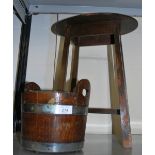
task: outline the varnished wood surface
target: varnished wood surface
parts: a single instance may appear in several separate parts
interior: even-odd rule
[[[120,115],[120,109],[116,109],[106,108],[89,108],[88,111],[89,113],[93,113],[104,114],[111,114]]]
[[[80,35],[91,35],[91,32],[94,36],[95,34],[96,31],[96,34],[105,34],[106,32],[110,33],[110,30],[112,34],[113,33],[116,25],[119,25],[119,33],[121,34],[125,34],[130,32],[134,30],[138,25],[137,21],[133,18],[129,16],[115,13],[92,13],[88,14],[83,14],[65,19],[58,22],[53,25],[51,29],[55,34],[58,34],[62,36],[65,36],[66,28],[70,27],[71,35],[71,36]]]
[[[72,115],[71,116],[67,115],[56,115],[38,114],[24,113],[23,116],[24,123],[22,133],[23,131],[23,138],[26,140],[28,140],[40,142],[59,143],[65,143],[82,141],[84,140],[86,121],[86,116],[82,116]]]
[[[125,149],[126,148],[131,148],[132,146],[132,140],[130,122],[129,111],[128,107],[127,92],[126,84],[125,73],[123,57],[123,53],[122,49],[121,40],[120,36],[117,34],[115,34],[115,44],[108,47],[109,48],[108,53],[109,72],[110,82],[110,86],[111,102],[112,108],[119,108],[120,110],[120,117],[118,116],[112,116],[112,122],[113,132],[121,142]]]
[[[66,36],[65,38],[61,37],[60,41],[59,54],[57,62],[58,62],[56,68],[56,72],[54,76],[55,76],[53,86],[53,90],[62,91],[66,90],[65,89],[66,77],[67,71],[68,59],[69,47],[70,43],[70,39],[68,31],[67,31],[65,35]]]
[[[107,50],[108,63],[109,75],[109,81],[110,91],[110,95],[111,107],[114,108],[119,108],[120,110],[119,102],[119,98],[117,82],[116,75],[117,74],[116,71],[115,67],[116,61],[115,49],[115,45],[108,45]],[[121,120],[120,116],[116,115],[112,115],[112,132],[117,138],[120,143],[122,143],[122,133],[121,124]]]
[[[112,35],[94,35],[96,36],[92,35],[93,36],[89,35],[91,36],[85,36],[72,38],[72,40],[71,40],[75,45],[80,46],[90,46],[101,45],[105,45],[114,44],[114,36]]]
[[[23,100],[27,102],[28,103],[41,104],[39,103],[43,104],[47,104],[50,100],[51,105],[53,103],[51,102],[56,103],[57,101],[57,103],[61,102],[61,104],[77,104],[76,100],[77,100],[76,94],[74,93],[65,92],[59,91],[60,92],[56,91],[51,91],[49,90],[45,91],[47,90],[33,91],[34,90],[23,93]]]
[[[87,116],[83,114],[84,115],[77,115],[57,114],[59,115],[51,114],[46,114],[48,113],[41,114],[30,112],[22,112],[22,137],[24,140],[28,140],[37,142],[41,142],[46,143],[46,142],[53,143],[68,143],[84,141],[85,130],[86,126]],[[90,89],[90,84],[88,80],[84,79],[79,81],[74,92],[53,91],[31,90],[27,90],[27,91],[23,93],[22,104],[32,103],[35,104],[46,104],[65,105],[80,106],[87,107],[89,103]],[[87,92],[85,96],[83,96],[82,91],[84,88]]]
[[[122,143],[125,148],[131,148],[132,146],[132,138],[131,134],[130,119],[128,105],[128,99],[127,92],[126,79],[125,74],[124,61],[122,48],[122,44],[120,35],[116,34],[115,35],[115,46],[116,62],[115,66],[116,68],[116,82],[118,87],[119,103],[121,115],[121,120],[122,138]]]
[[[70,90],[69,91],[73,92],[74,88],[75,89],[77,82],[78,69],[79,57],[79,46],[75,45],[73,45],[72,50],[72,57],[71,64],[70,79]]]
[[[35,90],[40,90],[40,89],[39,85],[34,82],[25,82],[24,92],[25,91],[27,91],[32,90],[30,91]]]
[[[77,84],[76,90],[77,96],[77,101],[79,105],[84,106],[86,105],[87,107],[89,104],[90,92],[91,88],[90,83],[87,79],[82,79],[84,80],[80,80]],[[83,91],[84,89],[86,92],[86,93],[84,96]]]

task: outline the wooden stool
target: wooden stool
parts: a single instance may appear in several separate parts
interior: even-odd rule
[[[70,81],[70,91],[73,91],[76,85],[77,81],[78,68],[79,52],[79,46],[104,45],[108,45],[108,59],[109,73],[110,89],[111,105],[111,109],[99,108],[89,108],[89,113],[95,113],[112,114],[112,133],[116,135],[122,144],[124,148],[132,148],[132,141],[129,115],[127,95],[125,75],[124,66],[123,55],[121,41],[121,35],[126,34],[136,29],[138,25],[137,21],[134,18],[124,15],[112,13],[95,13],[93,14],[85,14],[76,16],[62,20],[54,24],[51,29],[54,33],[64,37],[61,38],[61,48],[59,52],[58,61],[56,69],[54,86],[54,90],[64,90],[64,88],[66,81],[67,66],[69,49],[70,41],[73,45],[72,58],[71,66]]]

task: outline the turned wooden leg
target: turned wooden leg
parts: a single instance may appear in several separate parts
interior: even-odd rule
[[[121,39],[119,35],[115,35],[115,44],[113,45],[109,45],[108,48],[108,55],[109,71],[110,91],[111,100],[111,104],[112,108],[119,108],[120,110],[120,115],[112,115],[112,130],[113,134],[115,134],[122,144],[124,148],[131,148],[132,146],[132,141],[130,124],[130,120],[128,106],[127,94],[126,87],[126,83],[124,66],[123,55],[121,41]]]
[[[69,50],[70,40],[69,36],[64,37],[66,38],[62,37],[60,39],[60,44],[59,49],[57,62],[55,75],[53,86],[53,90],[64,90],[66,80],[67,68],[68,60],[68,56]]]
[[[76,86],[77,81],[78,69],[79,55],[79,46],[75,45],[73,45],[72,52],[71,68],[70,77],[70,89],[71,93]]]

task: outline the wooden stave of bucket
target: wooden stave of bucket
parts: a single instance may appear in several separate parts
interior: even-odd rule
[[[86,124],[90,92],[90,85],[89,81],[84,79],[79,81],[76,88],[75,92],[46,91],[34,90],[27,91],[23,94],[22,99],[23,103],[22,104],[22,144],[25,149],[41,152],[69,152],[81,150],[83,148],[84,142]],[[58,106],[63,107],[72,107],[72,114],[68,114],[62,113],[64,114],[54,113],[57,111],[52,111],[52,113],[45,111],[37,111],[37,106],[49,106],[54,107]],[[85,88],[86,92],[86,96],[83,96],[82,92]],[[28,108],[25,108],[25,104],[29,106]],[[49,131],[46,134],[45,131]]]

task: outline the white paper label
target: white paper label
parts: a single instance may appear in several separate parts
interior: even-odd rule
[[[55,111],[56,114],[72,114],[72,106],[69,106],[57,105]]]

